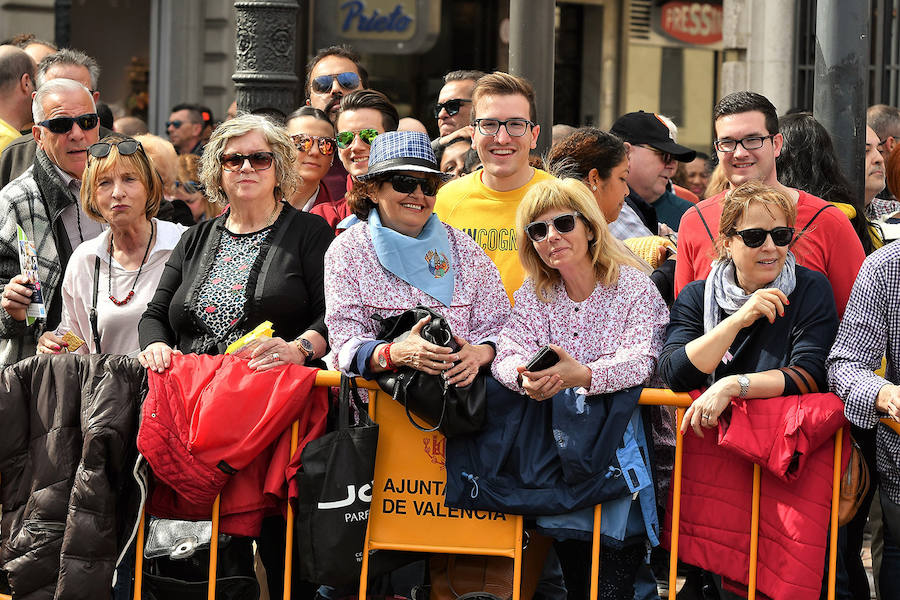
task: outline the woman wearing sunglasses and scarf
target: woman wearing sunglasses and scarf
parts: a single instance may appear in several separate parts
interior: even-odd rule
[[[744,399],[768,399],[797,394],[807,388],[827,391],[825,361],[837,333],[838,319],[831,287],[824,275],[798,265],[790,248],[795,236],[796,205],[785,195],[764,183],[750,181],[735,188],[724,198],[717,242],[717,253],[708,279],[691,283],[680,292],[672,308],[667,337],[660,359],[660,376],[673,391],[690,391],[706,388],[686,411],[681,429],[690,429],[721,456],[724,450],[715,448],[716,440],[734,429],[734,411],[744,411]],[[704,542],[708,532],[682,539],[679,557],[703,568],[739,580],[742,572],[746,578],[748,560],[740,560],[746,539],[736,532],[724,538],[738,544],[737,549]],[[719,503],[713,511],[708,502],[682,503],[682,519],[695,519],[710,531],[729,529],[728,512]],[[685,465],[706,465],[696,474],[686,470],[683,479],[696,478],[715,486],[717,477],[709,461],[715,457],[705,445],[698,451],[699,439],[690,434],[685,437]],[[798,554],[821,575],[830,491],[830,462],[828,458],[825,513],[819,515],[821,554],[811,557]],[[759,557],[767,553],[773,561],[784,565],[790,551],[764,549],[761,541]],[[813,519],[799,523],[788,518],[783,528],[797,538]],[[804,418],[812,414],[812,408],[801,408],[791,419],[796,419],[794,436]],[[756,421],[757,434],[762,436],[774,424]],[[765,587],[761,577],[759,589],[771,597],[785,596]],[[819,578],[805,574],[817,597]],[[777,512],[780,519],[791,510],[796,500]],[[741,461],[729,454],[734,470]],[[691,464],[689,453],[701,452]],[[781,413],[775,411],[772,418],[780,421]],[[760,573],[769,568],[760,563]]]
[[[429,374],[444,373],[448,383],[466,387],[494,357],[493,341],[509,314],[509,304],[496,267],[469,235],[441,223],[433,212],[437,188],[450,177],[439,170],[427,135],[417,132],[387,132],[373,139],[367,172],[362,174],[347,199],[350,207],[361,221],[339,236],[326,255],[326,321],[334,353],[334,366],[345,372],[367,376],[406,365]],[[373,314],[391,317],[420,304],[432,308],[447,319],[461,349],[454,353],[450,348],[431,344],[417,334],[428,320],[420,320],[406,340],[390,344],[377,338],[380,326]]]
[[[89,147],[87,164],[81,188],[81,205],[86,215],[109,227],[104,233],[77,246],[67,266],[62,287],[62,322],[55,332],[45,332],[38,341],[37,353],[57,353],[67,350],[80,353],[134,354],[139,350],[137,324],[156,288],[167,260],[185,228],[180,225],[155,219],[163,194],[163,183],[138,141],[118,135],[112,135]],[[68,331],[76,337],[63,338]]]

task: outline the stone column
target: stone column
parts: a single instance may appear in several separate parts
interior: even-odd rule
[[[297,0],[239,0],[234,3],[236,11],[235,72],[232,78],[235,84],[238,110],[247,112],[262,111],[286,116],[297,106],[298,82],[295,66],[295,49]]]

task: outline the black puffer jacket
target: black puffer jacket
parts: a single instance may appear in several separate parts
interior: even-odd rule
[[[146,392],[146,373],[135,360],[119,356],[41,355],[17,363],[0,371],[0,501],[3,507],[0,565],[7,572],[14,597],[21,600],[109,598],[111,582],[117,557],[137,518],[139,491],[131,473],[136,457],[136,440],[140,403]]]

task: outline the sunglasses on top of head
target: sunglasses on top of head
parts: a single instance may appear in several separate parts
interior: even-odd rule
[[[273,152],[256,152],[248,155],[236,154],[222,155],[221,162],[224,169],[232,172],[240,170],[243,166],[245,161],[249,161],[251,168],[256,171],[268,170],[272,165],[275,156]]]
[[[400,174],[396,174],[389,177],[388,181],[391,183],[393,189],[397,192],[403,194],[412,194],[420,185],[424,195],[429,196],[434,196],[438,190],[439,183],[435,178],[425,177],[423,178]]]
[[[361,81],[359,75],[353,72],[343,72],[343,73],[323,75],[313,78],[311,82],[311,89],[317,93],[327,93],[332,89],[333,81],[337,80],[338,84],[345,90],[351,91],[360,86]]]
[[[98,142],[91,145],[88,149],[89,155],[97,159],[107,157],[114,145],[117,149],[119,155],[126,156],[134,154],[139,150],[143,151],[142,145],[138,141],[131,139],[127,139],[116,142]]]
[[[336,138],[338,147],[344,149],[350,146],[353,142],[354,138],[358,135],[361,140],[370,146],[372,142],[380,133],[374,128],[367,128],[357,132],[351,131],[343,131],[338,133]]]
[[[59,134],[69,133],[75,123],[84,131],[91,130],[98,126],[99,120],[97,113],[89,113],[73,117],[58,117],[42,121],[36,124],[49,129],[52,133]]]
[[[549,220],[532,222],[525,226],[525,231],[529,238],[534,242],[540,242],[546,239],[549,234],[549,225],[552,224],[554,228],[558,233],[563,234],[573,231],[575,227],[576,219],[581,216],[579,212],[561,214]]]
[[[297,149],[302,152],[308,152],[312,147],[314,141],[317,142],[319,153],[326,156],[334,154],[336,141],[334,138],[328,137],[315,136],[304,134],[294,134],[291,138]]]
[[[461,99],[457,98],[448,100],[443,103],[436,103],[434,110],[434,115],[436,119],[439,118],[439,115],[442,109],[446,111],[449,116],[453,116],[459,113],[463,104],[473,102],[469,99]]]
[[[766,230],[761,228],[755,228],[740,230],[733,230],[732,235],[737,235],[741,237],[745,246],[749,248],[757,248],[761,246],[765,243],[767,236],[771,236],[773,242],[776,246],[783,247],[789,245],[793,239],[795,230],[793,227],[777,227],[770,230]]]
[[[181,188],[186,192],[184,193],[193,194],[205,191],[203,184],[197,181],[182,181],[176,180],[174,184],[176,188]]]

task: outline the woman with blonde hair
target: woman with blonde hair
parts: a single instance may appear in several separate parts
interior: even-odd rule
[[[590,404],[592,395],[613,393],[646,383],[654,374],[669,313],[653,282],[638,268],[636,259],[623,252],[612,237],[593,194],[580,180],[570,179],[544,181],[533,186],[524,197],[517,211],[517,235],[520,259],[528,277],[514,295],[513,312],[500,334],[492,373],[502,385],[537,401],[565,402],[565,396],[554,397],[572,388]],[[656,540],[652,524],[656,518],[651,484],[635,499],[630,494],[619,499],[621,520],[606,519],[608,503],[604,502],[604,542],[600,571],[600,598],[632,598],[635,575],[646,553],[648,539]],[[556,542],[570,598],[588,598],[589,542],[564,536]],[[545,345],[559,358],[555,365],[530,372],[525,365]],[[647,448],[642,427],[634,436]]]

